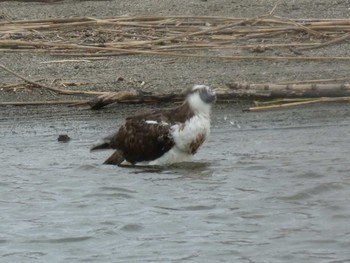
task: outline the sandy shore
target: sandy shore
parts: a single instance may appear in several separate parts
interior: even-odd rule
[[[146,55],[110,57],[106,60],[99,60],[88,63],[59,63],[45,64],[41,62],[51,61],[56,59],[47,53],[9,52],[1,51],[1,63],[17,72],[34,80],[43,80],[46,84],[58,79],[68,82],[88,82],[90,85],[79,87],[94,90],[118,90],[131,88],[116,81],[119,77],[145,83],[144,89],[151,90],[166,90],[181,89],[197,83],[207,84],[215,88],[223,86],[227,83],[236,81],[241,82],[270,82],[326,78],[340,78],[347,77],[349,73],[349,61],[315,61],[311,62],[301,61],[222,61],[206,59],[182,58],[171,58]],[[151,1],[71,1],[67,0],[53,3],[9,1],[0,1],[0,21],[9,20],[36,19],[85,16],[102,18],[125,15],[190,15],[252,17],[269,13],[277,1],[244,1],[232,0],[214,1],[206,0],[184,1],[159,0]],[[281,1],[275,10],[275,15],[291,18],[349,18],[350,10],[349,1],[285,1]],[[0,101],[29,101],[41,99],[45,96],[49,98],[56,98],[50,93],[28,90],[1,90],[0,95]],[[344,42],[340,44],[314,50],[310,53],[315,56],[338,56],[350,49],[350,42]],[[0,84],[18,83],[22,81],[0,69]],[[270,54],[275,55],[272,49]]]

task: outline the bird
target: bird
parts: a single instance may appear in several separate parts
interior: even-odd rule
[[[205,85],[195,85],[187,90],[185,99],[181,105],[171,108],[154,110],[150,112],[127,117],[124,123],[117,132],[103,139],[102,142],[92,147],[91,151],[112,149],[115,150],[111,156],[105,160],[104,164],[108,164],[122,166],[130,165],[134,166],[139,165],[154,165],[161,166],[190,161],[199,148],[210,134],[210,117],[212,104],[216,102],[216,95],[215,91]]]

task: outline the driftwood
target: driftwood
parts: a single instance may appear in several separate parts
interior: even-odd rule
[[[95,98],[91,100],[66,100],[44,101],[18,102],[0,102],[0,106],[30,106],[47,105],[59,105],[78,106],[89,105],[91,109],[96,110],[100,109],[105,106],[112,103],[125,103],[129,104],[142,103],[150,103],[171,102],[183,100],[183,96],[179,95],[172,94],[145,96],[140,94],[138,95],[132,92],[123,92],[121,93],[109,94],[109,100],[105,100],[100,97]],[[325,102],[350,102],[350,97],[321,97],[323,98],[318,98],[302,100],[293,100],[283,99],[281,100],[268,102],[269,105],[250,107],[244,111],[258,111],[292,107],[318,103]],[[226,101],[228,98],[220,99],[221,95],[219,93],[219,102]],[[262,103],[254,102],[257,104],[261,104]]]
[[[225,102],[240,99],[261,99],[286,98],[312,98],[305,100],[300,100],[283,104],[258,106],[249,110],[256,110],[294,106],[320,102],[349,101],[350,95],[350,84],[336,83],[335,82],[348,80],[348,78],[330,79],[318,80],[307,80],[303,83],[300,81],[288,82],[275,84],[271,83],[256,84],[242,83],[229,83],[224,87],[215,89],[219,102]],[[159,93],[155,94],[140,90],[113,92],[86,91],[62,89],[39,83],[31,80],[18,74],[0,63],[0,68],[29,83],[35,88],[44,89],[57,94],[72,95],[98,96],[88,100],[61,101],[63,100],[52,101],[32,102],[6,102],[0,103],[0,106],[13,105],[29,105],[52,104],[68,104],[78,106],[87,105],[94,109],[99,109],[107,105],[114,103],[127,103],[131,104],[140,103],[150,103],[177,102],[183,100],[184,96],[183,92]],[[332,82],[334,83],[319,83],[322,82]],[[17,88],[18,84],[15,86],[9,86]]]
[[[234,96],[244,98],[251,98],[255,99],[260,98],[296,98],[301,97],[305,98],[326,97],[335,97],[350,96],[350,84],[315,84],[317,83],[309,84],[275,84],[271,83],[259,84],[237,83],[226,84],[228,88],[221,89],[220,91],[223,96],[226,95],[230,97]]]
[[[235,86],[229,85],[229,88],[218,88],[215,90],[217,94],[218,102],[226,102],[231,100],[244,99],[260,99],[285,98],[310,98],[330,97],[350,96],[350,84],[303,84],[285,85],[268,83],[266,84],[235,84]],[[156,103],[174,101],[180,101],[184,98],[184,94],[176,94],[172,93],[168,94],[158,94],[146,95],[142,92],[119,92],[115,93],[111,93],[97,97],[87,103],[92,109],[99,109],[109,104],[117,102],[122,103]],[[341,99],[338,98],[333,101],[338,101]],[[329,98],[329,102],[334,99]],[[322,98],[321,101],[326,101]]]

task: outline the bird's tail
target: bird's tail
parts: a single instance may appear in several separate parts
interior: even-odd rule
[[[112,149],[111,142],[112,135],[108,137],[104,138],[101,143],[98,144],[94,146],[90,149],[90,151],[103,150]]]
[[[122,152],[118,150],[114,150],[116,151],[103,163],[106,164],[117,165],[119,166],[125,159]],[[111,141],[113,136],[109,136],[109,137],[104,138],[102,142],[94,146],[89,150],[91,151],[104,150],[111,149],[115,149],[115,147],[113,147]]]
[[[113,165],[117,165],[119,166],[125,159],[121,151],[116,150],[104,163],[105,164]]]

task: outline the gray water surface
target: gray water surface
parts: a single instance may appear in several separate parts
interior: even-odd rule
[[[100,111],[93,111],[62,107],[0,108],[0,262],[318,262],[350,262],[350,181],[349,177],[350,159],[350,112],[348,104],[330,104],[326,105],[255,113],[242,113],[240,106],[217,105],[213,111],[212,135],[197,154],[194,162],[175,165],[169,167],[123,168],[101,164],[110,152],[89,153],[89,148],[100,138],[112,132],[122,123],[124,118],[134,112],[135,107],[113,107]],[[72,139],[67,144],[56,141],[59,134],[68,134]]]

